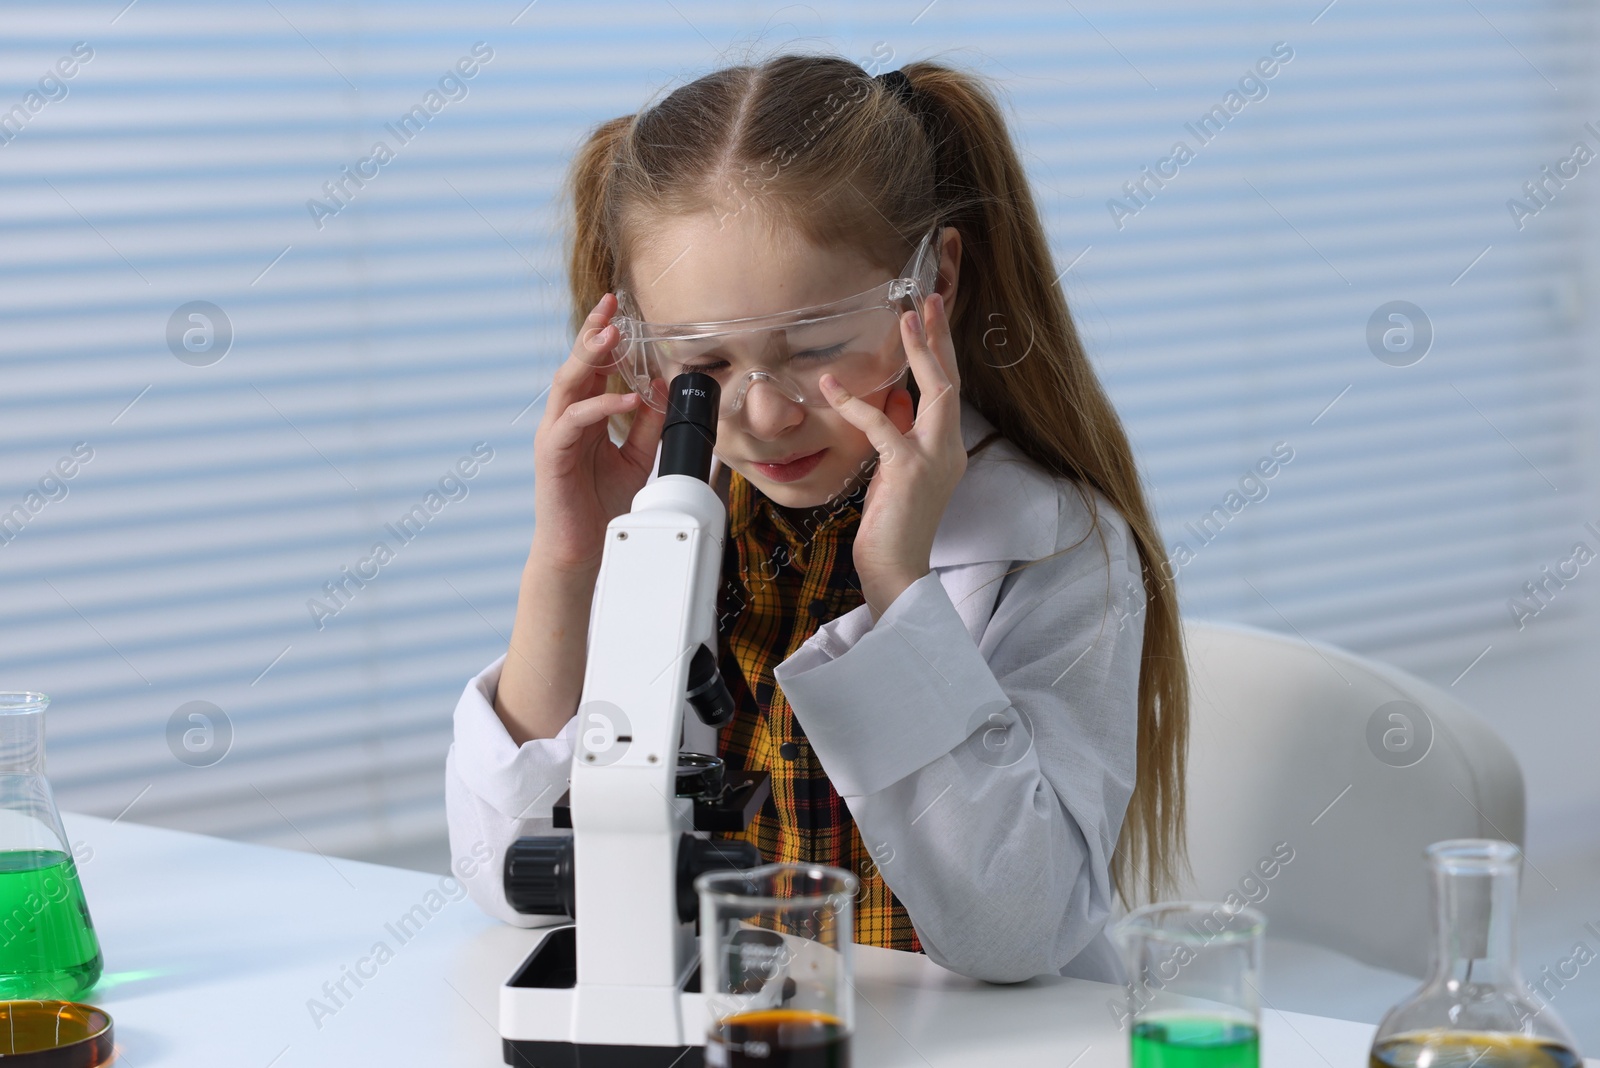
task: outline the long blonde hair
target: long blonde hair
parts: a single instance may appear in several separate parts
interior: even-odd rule
[[[962,238],[959,286],[949,312],[964,396],[1020,451],[1054,475],[1070,479],[1093,511],[1092,486],[1127,520],[1142,562],[1146,602],[1138,697],[1137,777],[1110,870],[1125,905],[1141,890],[1153,899],[1173,890],[1185,871],[1185,773],[1189,693],[1176,590],[1124,428],[1090,364],[1068,310],[1025,174],[996,99],[978,76],[932,62],[907,63],[911,108],[853,61],[826,55],[781,55],[753,65],[728,66],[680,87],[647,109],[600,123],[577,149],[564,188],[570,201],[569,264],[573,332],[606,292],[628,287],[629,236],[644,218],[753,209],[774,226],[787,226],[820,248],[850,248],[893,273],[922,235],[938,222],[958,228]],[[982,359],[998,326],[1007,346],[1001,360]],[[629,388],[614,375],[611,390]],[[1023,358],[1010,357],[1027,339]]]

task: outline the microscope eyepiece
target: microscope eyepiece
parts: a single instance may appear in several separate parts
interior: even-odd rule
[[[702,372],[688,371],[674,377],[667,390],[667,416],[662,430],[661,453],[658,475],[687,474],[708,482],[713,448],[716,440],[720,399],[720,386],[716,379]]]

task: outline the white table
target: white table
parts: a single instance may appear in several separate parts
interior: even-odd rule
[[[499,987],[543,934],[489,919],[467,898],[448,900],[449,880],[428,874],[67,813],[63,820],[74,847],[107,967],[100,984],[86,999],[113,1014],[121,1068],[300,1068],[313,1065],[502,1066],[496,1019]],[[860,946],[855,1063],[860,1067],[987,1065],[1126,1068],[1127,1047],[1108,1006],[1123,997],[1121,987],[1055,977],[996,987],[946,972],[921,956]],[[1263,1058],[1268,1068],[1363,1068],[1373,1027],[1328,1018],[1268,1011],[1264,1019]],[[365,966],[372,978],[344,982],[349,998],[324,992],[383,941],[393,958]],[[428,918],[397,934],[397,920],[420,904]],[[331,1010],[317,1020],[308,1004],[314,998]]]

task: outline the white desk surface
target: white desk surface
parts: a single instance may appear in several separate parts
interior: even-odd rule
[[[493,1068],[504,1063],[496,1024],[499,987],[543,935],[486,917],[469,899],[448,900],[449,879],[416,872],[64,812],[105,960],[104,978],[84,999],[110,1011],[122,1068],[299,1068],[328,1065],[463,1066]],[[1067,1068],[1126,1068],[1127,1044],[1108,1007],[1123,998],[1121,987],[1052,977],[1009,986],[988,985],[944,971],[922,956],[858,946],[855,1063],[863,1068],[997,1064]],[[1364,1068],[1372,1026],[1301,1014],[1266,1011],[1262,1057],[1267,1068]],[[323,991],[383,941],[393,954],[360,988],[346,980],[351,996],[338,1006]],[[430,918],[404,942],[391,927],[419,904]],[[317,1021],[307,1003],[318,998],[334,1012]]]

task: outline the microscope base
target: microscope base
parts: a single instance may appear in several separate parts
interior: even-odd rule
[[[703,1048],[698,1046],[680,1047],[610,1046],[503,1039],[504,1061],[515,1068],[704,1068]]]
[[[553,928],[501,988],[501,1021],[503,1062],[516,1068],[704,1068],[703,1045],[619,1045],[563,1040],[557,1037],[569,1028],[576,991],[576,927],[570,925]],[[700,971],[697,963],[677,993],[678,1027],[669,1033],[680,1035],[701,1033],[704,1026],[704,1004],[700,990]],[[531,1037],[507,1037],[507,1032]]]

